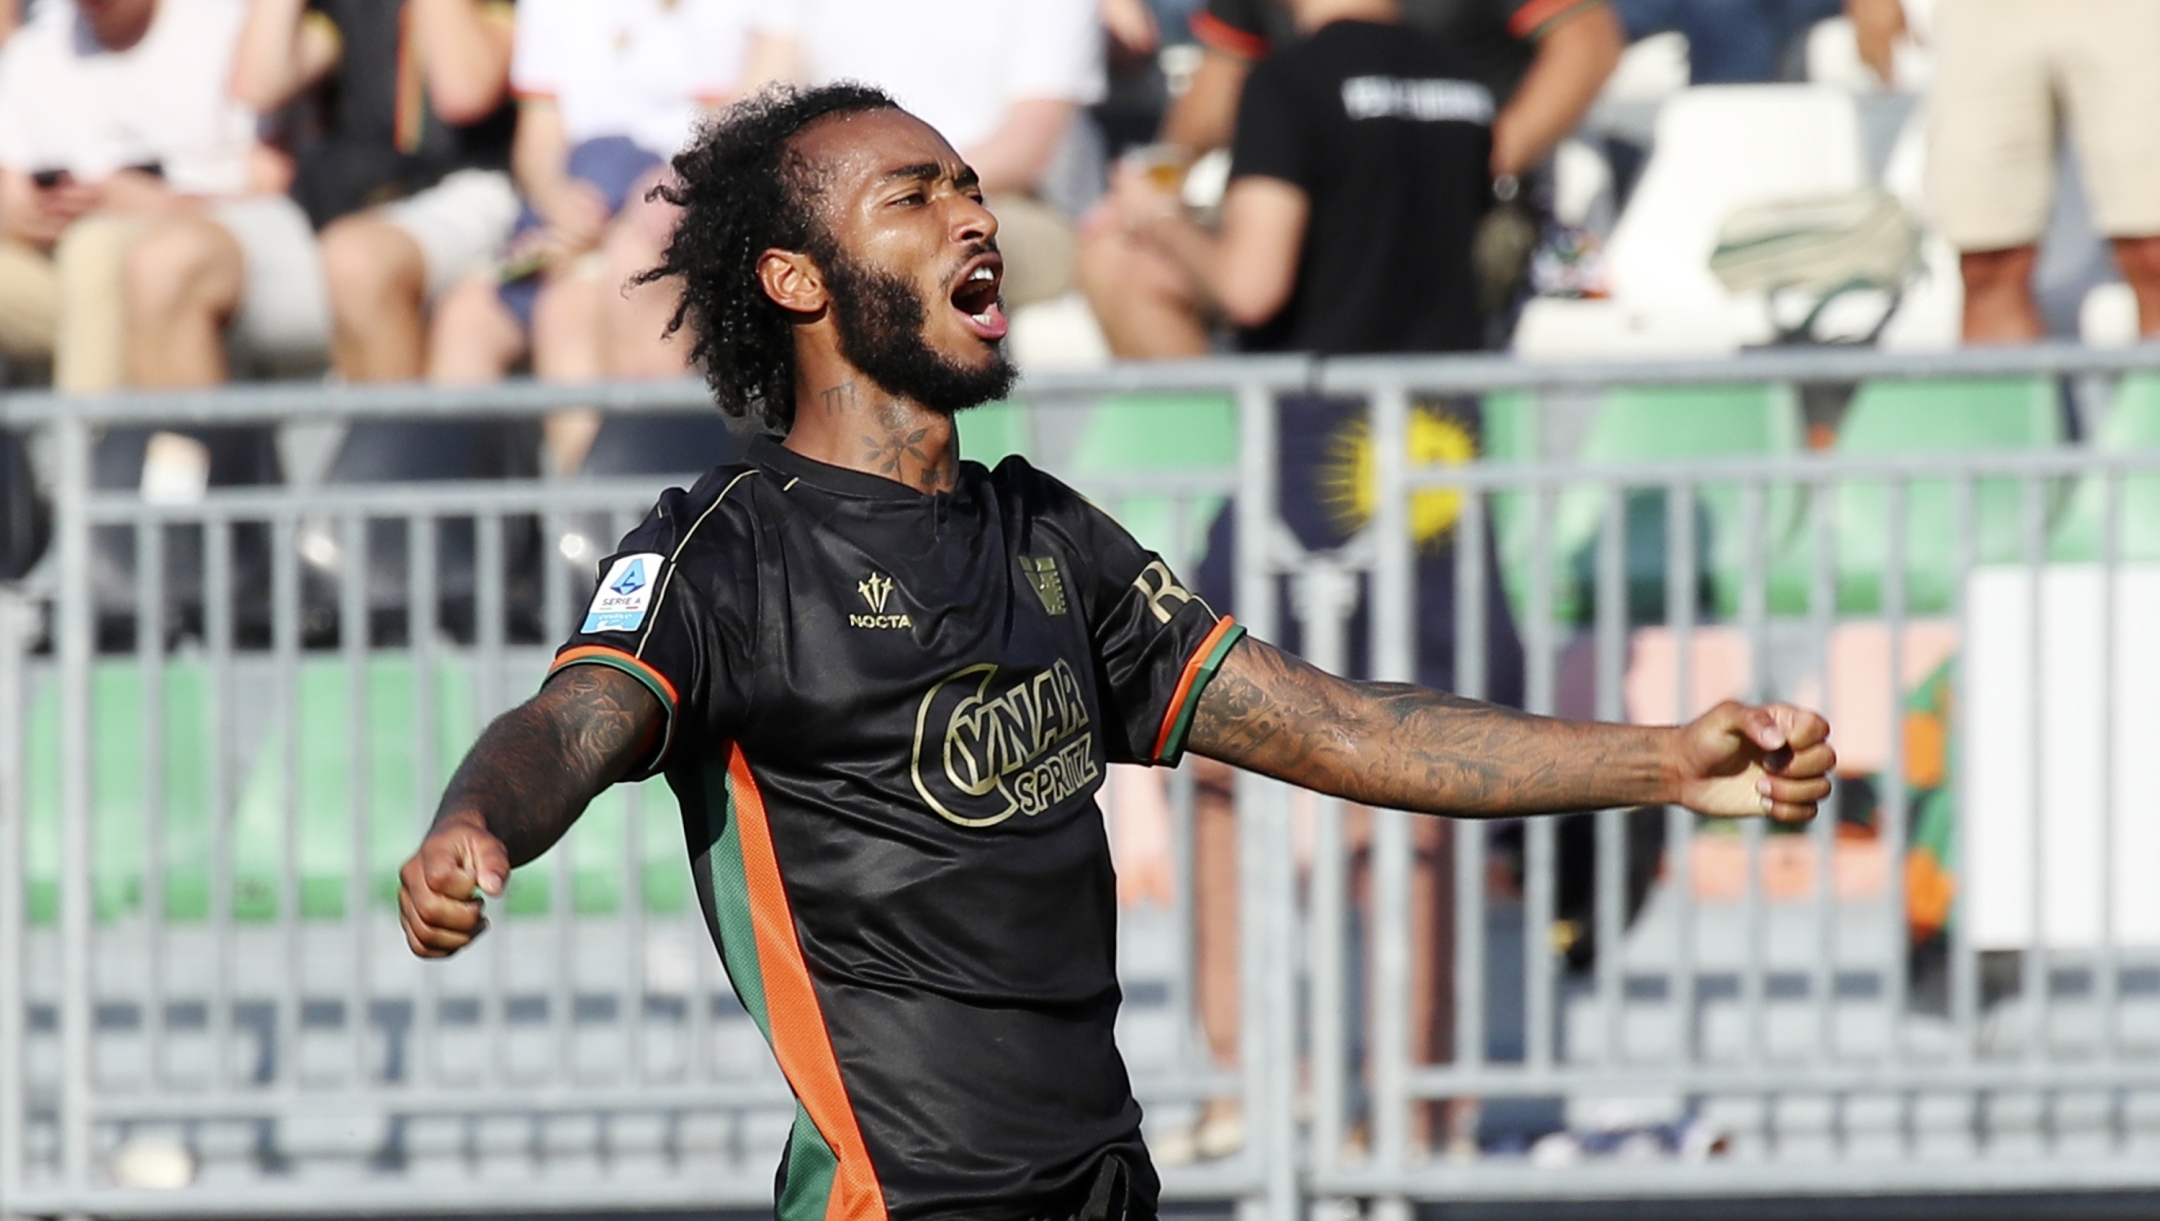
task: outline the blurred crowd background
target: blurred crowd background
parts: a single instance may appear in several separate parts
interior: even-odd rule
[[[1366,351],[1512,348],[1529,356],[1709,354],[1772,341],[1934,346],[2065,333],[2122,341],[2160,311],[2160,153],[2149,117],[2160,110],[2160,16],[2136,0],[2090,0],[2069,9],[2017,0],[716,0],[3,0],[0,63],[0,340],[8,381],[82,393],[282,376],[469,384],[522,375],[564,382],[683,375],[684,345],[661,337],[675,300],[669,285],[625,286],[668,238],[671,209],[647,195],[704,115],[771,82],[854,78],[882,85],[941,130],[977,169],[1001,222],[1017,357],[1030,370],[1238,349]],[[1339,112],[1362,86],[1371,116],[1422,118],[1428,135],[1353,148]],[[570,473],[589,455],[598,417],[569,413],[549,424],[540,463]]]

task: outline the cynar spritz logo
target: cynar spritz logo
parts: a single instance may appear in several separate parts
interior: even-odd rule
[[[851,612],[847,618],[851,627],[864,628],[908,629],[913,627],[911,618],[905,613],[887,613],[895,588],[890,576],[873,571],[868,577],[857,583],[857,590],[870,613]]]
[[[1089,715],[1079,678],[1062,658],[1049,669],[1018,682],[999,683],[1000,667],[985,663],[964,668],[930,688],[918,710],[911,773],[917,792],[942,818],[964,827],[989,827],[1018,814],[1035,816],[1087,790],[1100,777]]]

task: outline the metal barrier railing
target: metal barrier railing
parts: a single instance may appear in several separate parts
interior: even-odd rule
[[[1658,721],[1724,694],[1826,703],[1849,759],[1834,806],[1805,831],[1704,826],[1677,809],[1431,830],[1243,776],[1237,784],[1235,1064],[1213,1056],[1194,982],[1226,948],[1201,909],[1231,900],[1203,880],[1195,771],[1115,777],[1104,793],[1115,826],[1161,829],[1168,901],[1127,910],[1122,1035],[1155,1141],[1233,1102],[1243,1109],[1238,1152],[1165,1170],[1167,1192],[1285,1218],[1314,1200],[1362,1200],[1390,1220],[1420,1199],[2160,1187],[2160,937],[2133,867],[2160,858],[2160,811],[2130,783],[2160,665],[2133,629],[2160,608],[2160,448],[2116,439],[1962,452],[1808,452],[1773,435],[1750,456],[1653,436],[1646,458],[1576,462],[1623,389],[2021,378],[2092,423],[2136,407],[2160,352],[2036,348],[1922,357],[1816,351],[1674,366],[1528,367],[1491,359],[1220,361],[1031,380],[1006,438],[1128,520],[1183,573],[1197,567],[1220,505],[1232,505],[1236,613],[1263,638],[1292,628],[1317,663],[1410,680],[1450,651],[1461,691],[1482,696],[1513,621],[1530,710]],[[172,397],[0,400],[0,424],[49,434],[55,526],[51,560],[0,607],[0,1213],[142,1215],[649,1209],[761,1205],[791,1113],[785,1090],[702,940],[664,790],[640,786],[607,796],[562,846],[519,875],[490,936],[447,966],[411,962],[399,941],[384,881],[425,824],[448,767],[486,718],[528,693],[593,577],[570,537],[621,533],[653,500],[656,480],[601,480],[215,489],[189,505],[91,489],[91,434],[101,426],[532,414],[575,403],[631,413],[701,406],[692,385],[460,392],[275,387]],[[1413,437],[1418,401],[1480,396],[1492,449],[1503,417],[1532,424],[1505,459],[1449,465],[1446,446],[1366,444],[1367,526],[1344,548],[1310,553],[1280,519],[1278,399],[1319,394],[1367,400],[1367,437]],[[1177,411],[1193,395],[1230,447],[1206,459],[1105,448],[1100,420]],[[446,540],[470,533],[469,588],[447,589]],[[1421,631],[1451,580],[1450,637]],[[1764,418],[1793,421],[1798,402],[1769,395]]]

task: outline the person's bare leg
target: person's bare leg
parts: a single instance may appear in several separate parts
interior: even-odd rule
[[[667,281],[633,286],[632,278],[658,264],[673,230],[678,210],[669,204],[634,197],[612,226],[603,248],[603,269],[598,300],[605,366],[610,376],[620,378],[670,378],[684,376],[688,369],[688,343],[685,337],[664,334],[681,298],[680,287]]]
[[[143,235],[131,250],[126,270],[130,382],[140,387],[190,387],[218,385],[228,379],[223,329],[241,303],[245,282],[244,253],[227,228],[208,217],[193,216],[167,222]]]
[[[422,247],[408,234],[374,213],[364,213],[334,222],[322,234],[322,257],[333,317],[333,360],[338,371],[350,382],[416,380],[423,372],[425,348],[424,318],[426,271]]]
[[[1962,253],[1959,261],[1964,289],[1963,334],[1967,343],[2009,343],[2033,341],[2043,336],[2046,329],[2031,291],[2031,279],[2037,260],[2037,246],[2029,245],[2000,250]]]
[[[1239,1060],[1242,1003],[1239,964],[1239,867],[1238,830],[1233,801],[1234,771],[1224,764],[1195,757],[1194,848],[1193,874],[1195,927],[1193,983],[1200,1022],[1211,1056],[1219,1067],[1234,1068]],[[1238,1106],[1233,1099],[1211,1101],[1203,1112],[1202,1126],[1227,1118]]]
[[[481,273],[456,284],[441,296],[429,325],[427,380],[439,384],[485,384],[502,379],[525,353],[526,338],[516,318],[502,302],[493,276]]]
[[[2160,337],[2160,235],[2153,236],[2115,239],[2112,244],[2119,265],[2138,302],[2140,335],[2147,338]]]
[[[1127,359],[1166,359],[1205,356],[1209,351],[1208,329],[1193,285],[1184,270],[1160,252],[1112,228],[1097,226],[1082,233],[1075,274],[1114,356]]]
[[[533,315],[532,341],[534,376],[549,382],[572,384],[594,382],[606,374],[601,336],[603,279],[580,268],[548,280],[537,297]],[[577,472],[601,426],[600,412],[588,407],[571,407],[549,413],[543,425],[547,462],[552,473],[565,476]]]

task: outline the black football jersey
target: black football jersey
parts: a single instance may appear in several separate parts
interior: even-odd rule
[[[638,775],[663,772],[680,802],[699,898],[735,989],[768,1040],[800,1104],[776,1187],[782,1221],[946,1217],[1024,1218],[1085,1189],[1107,1155],[1129,1163],[1136,1203],[1153,1204],[1156,1181],[1139,1138],[1140,1112],[1116,1047],[1115,896],[1106,832],[1095,799],[1107,763],[1175,764],[1200,693],[1242,630],[1187,591],[1162,562],[1071,488],[1011,457],[992,470],[963,461],[954,492],[931,495],[758,441],[741,464],[717,468],[689,490],[671,489],[608,562],[582,625],[555,663],[612,665],[642,680],[668,709],[665,739]]]

